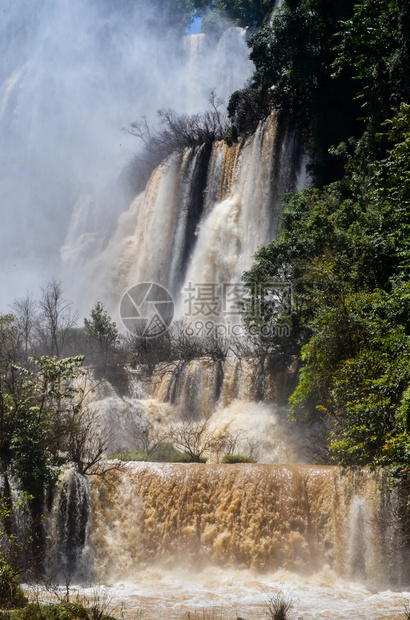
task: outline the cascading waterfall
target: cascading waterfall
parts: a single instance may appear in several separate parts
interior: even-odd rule
[[[250,266],[253,255],[259,246],[269,241],[277,232],[281,202],[284,194],[296,186],[299,167],[298,150],[295,137],[275,115],[259,126],[256,134],[243,143],[228,147],[222,142],[194,148],[172,156],[154,171],[144,192],[135,198],[129,209],[120,216],[117,226],[107,245],[95,254],[96,247],[102,243],[89,235],[86,239],[70,234],[63,252],[70,270],[77,271],[83,280],[84,291],[92,289],[95,297],[103,297],[112,312],[116,313],[121,296],[127,288],[139,282],[154,281],[168,288],[173,295],[180,315],[186,314],[186,308],[181,300],[181,293],[190,283],[229,282],[239,281],[244,269]],[[75,239],[79,244],[77,248],[70,245]]]
[[[272,370],[267,361],[227,356],[225,360],[214,360],[206,356],[193,360],[161,363],[156,366],[150,381],[152,392],[139,401],[151,425],[157,427],[158,416],[162,424],[170,420],[197,420],[209,418],[210,428],[217,435],[226,431],[237,438],[236,451],[253,457],[263,463],[308,463],[320,457],[315,436],[321,429],[315,425],[301,426],[288,422],[287,399],[295,380],[296,367]]]
[[[228,356],[223,360],[216,360],[206,357],[187,362],[176,362],[172,364],[158,365],[153,375],[152,382],[155,387],[154,394],[158,399],[164,402],[170,401],[177,404],[185,397],[183,386],[186,382],[187,376],[191,374],[192,380],[196,383],[195,390],[202,392],[206,388],[208,404],[202,415],[206,417],[212,413],[217,403],[225,407],[229,405],[236,399],[250,402],[255,401],[285,405],[287,400],[295,373],[292,367],[274,371],[269,368],[269,361],[235,356]],[[185,408],[188,414],[190,409]]]
[[[210,429],[215,435],[228,431],[237,438],[238,451],[250,453],[265,465],[124,464],[122,470],[113,474],[109,485],[99,478],[91,481],[87,548],[90,576],[96,580],[114,583],[130,582],[133,593],[143,579],[148,590],[171,569],[173,587],[175,571],[187,570],[190,577],[221,569],[238,581],[240,572],[278,573],[311,575],[326,574],[337,575],[337,579],[354,579],[374,586],[400,581],[404,558],[392,567],[391,556],[399,554],[400,530],[385,536],[383,526],[397,508],[397,502],[378,476],[365,471],[359,478],[343,476],[338,468],[306,465],[315,460],[315,428],[293,428],[287,421],[286,401],[295,380],[296,367],[273,371],[265,361],[227,356],[224,360],[207,357],[158,364],[142,390],[136,377],[132,389],[151,429],[164,427],[168,421],[210,419]],[[109,237],[91,231],[83,238],[72,230],[63,252],[69,268],[81,273],[84,289],[103,299],[112,315],[116,313],[123,291],[144,280],[160,283],[173,293],[178,317],[192,318],[185,304],[184,291],[194,284],[208,285],[238,282],[257,249],[277,235],[283,196],[306,181],[305,170],[295,135],[276,113],[259,125],[255,135],[229,148],[223,141],[177,152],[154,171],[144,191],[122,212]],[[202,35],[190,40],[192,67],[197,67],[206,42]],[[77,221],[81,221],[82,204],[78,206]],[[153,609],[160,605],[157,592]],[[322,617],[341,617],[332,613]]]
[[[180,113],[196,113],[209,107],[207,100],[212,87],[226,102],[232,91],[242,87],[252,73],[244,30],[230,27],[218,40],[204,35],[184,36],[181,25],[165,24],[166,7],[160,2],[113,2],[51,0],[45,3],[10,2],[2,0],[0,31],[0,187],[3,199],[2,226],[0,233],[0,278],[4,285],[0,289],[0,301],[6,310],[14,297],[52,277],[65,280],[64,287],[67,297],[82,302],[87,313],[95,301],[91,294],[84,296],[79,277],[72,277],[90,256],[101,252],[112,235],[112,224],[129,205],[130,198],[122,172],[139,146],[137,140],[120,130],[145,115],[152,127],[157,123],[156,110],[172,108]],[[62,273],[60,250],[64,243],[63,262],[73,267]],[[10,281],[10,270],[14,271],[14,278]]]
[[[101,581],[136,580],[139,572],[152,565],[177,566],[198,570],[210,565],[235,568],[252,568],[258,571],[275,571],[282,569],[310,574],[328,568],[342,577],[360,578],[375,585],[393,580],[397,585],[400,581],[400,542],[381,538],[380,531],[390,516],[394,502],[383,507],[383,497],[387,492],[378,476],[365,471],[360,476],[342,475],[337,467],[273,465],[194,465],[133,463],[124,464],[121,471],[111,473],[108,483],[99,477],[92,480],[89,495],[87,483],[74,472],[66,472],[55,499],[51,532],[58,534],[59,545],[56,552],[64,568],[77,566],[87,536],[88,572]],[[390,575],[391,563],[386,559],[395,552],[395,570]],[[85,517],[90,503],[89,522]]]
[[[260,125],[253,137],[244,143],[239,153],[237,148],[231,151],[224,145],[218,145],[215,150],[224,149],[223,156],[218,158],[218,151],[214,156],[221,161],[220,166],[215,162],[207,188],[207,193],[214,198],[214,204],[206,209],[206,216],[199,226],[198,239],[185,280],[185,287],[190,283],[226,283],[239,281],[244,270],[250,266],[252,258],[258,248],[276,236],[278,230],[280,209],[284,194],[295,187],[298,168],[296,137],[287,131],[275,115]]]
[[[54,495],[52,508],[48,520],[47,526],[50,545],[47,561],[47,570],[50,575],[58,579],[67,580],[75,579],[79,580],[86,579],[89,571],[86,544],[88,536],[88,523],[90,511],[89,498],[89,485],[88,480],[74,469],[70,468],[62,471],[57,489]]]
[[[185,82],[185,89],[186,99],[190,105],[188,112],[196,112],[195,103],[201,97],[206,99],[209,95],[209,87],[216,87],[219,96],[227,102],[231,94],[242,85],[247,76],[251,76],[253,69],[253,64],[250,60],[246,40],[246,29],[231,27],[224,31],[218,42],[214,36],[203,33],[189,36],[185,38],[185,47],[188,58],[186,73],[188,78]]]
[[[185,292],[192,286],[213,286],[239,282],[258,248],[277,236],[283,195],[308,183],[304,158],[294,132],[284,118],[275,113],[259,125],[254,135],[230,147],[222,141],[176,152],[153,171],[145,189],[131,200],[120,173],[134,148],[131,136],[118,132],[145,113],[153,124],[157,108],[173,107],[178,112],[194,113],[205,109],[210,87],[226,99],[252,75],[244,29],[228,28],[219,40],[202,34],[181,39],[180,34],[165,34],[149,1],[141,11],[138,3],[110,3],[92,2],[55,0],[45,3],[5,3],[0,26],[0,185],[6,207],[2,215],[0,280],[7,277],[6,291],[12,288],[9,275],[15,266],[33,286],[33,257],[40,258],[39,274],[54,276],[59,245],[66,273],[67,293],[85,314],[100,299],[114,317],[124,290],[141,281],[159,282],[172,293],[178,317],[203,320],[207,313],[187,306]],[[382,475],[363,471],[360,476],[343,475],[339,468],[315,466],[315,428],[292,427],[286,420],[286,402],[295,380],[297,365],[280,370],[269,368],[269,361],[230,356],[213,359],[205,356],[149,367],[150,379],[145,385],[135,370],[126,396],[104,381],[93,387],[93,401],[86,404],[95,418],[98,431],[110,438],[107,454],[146,446],[149,430],[165,426],[168,422],[209,419],[212,434],[231,432],[239,452],[255,457],[259,464],[221,465],[212,453],[208,464],[127,463],[104,477],[85,478],[74,469],[63,469],[45,522],[51,544],[46,562],[48,573],[62,581],[128,583],[135,594],[141,582],[154,601],[151,607],[159,617],[160,595],[168,596],[161,617],[179,618],[186,597],[197,610],[230,597],[229,617],[239,617],[237,601],[250,601],[255,619],[266,615],[261,606],[264,583],[295,582],[306,602],[302,617],[379,619],[383,601],[364,588],[406,584],[405,550],[397,491],[391,491]],[[21,509],[12,532],[23,532],[28,513]],[[391,592],[382,616],[395,619],[402,609],[391,610]],[[28,251],[28,264],[17,264]]]

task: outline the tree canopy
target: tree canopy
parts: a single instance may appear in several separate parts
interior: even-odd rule
[[[249,86],[233,94],[229,107],[230,117],[239,134],[244,133],[244,124],[241,120],[241,113],[253,100],[253,115],[257,120],[275,109],[281,110],[289,116],[299,129],[302,139],[310,151],[311,169],[316,185],[323,185],[342,177],[346,160],[329,155],[329,148],[353,137],[357,139],[366,131],[373,133],[380,130],[381,123],[398,112],[401,102],[409,102],[410,88],[409,66],[410,42],[410,10],[405,0],[365,0],[357,5],[354,0],[329,2],[325,0],[285,0],[279,8],[273,10],[269,18],[249,39],[250,55],[256,69]]]
[[[409,229],[410,171],[410,105],[402,104],[399,114],[384,123],[384,138],[390,146],[385,157],[378,161],[360,154],[350,159],[348,171],[343,179],[320,190],[305,190],[290,198],[283,213],[281,236],[257,253],[255,265],[243,277],[249,288],[257,281],[281,280],[291,282],[293,288],[292,337],[276,342],[278,352],[301,358],[302,366],[299,383],[291,399],[291,411],[295,417],[323,417],[331,430],[328,439],[332,459],[344,465],[389,465],[397,478],[407,477],[410,472],[408,398],[410,379],[410,287],[409,283],[410,253]],[[256,320],[248,307],[247,321]],[[270,315],[259,317],[260,322],[272,320]]]

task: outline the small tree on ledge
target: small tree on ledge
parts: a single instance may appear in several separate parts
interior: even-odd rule
[[[119,340],[119,332],[114,321],[113,322],[101,302],[97,302],[94,308],[91,312],[91,320],[84,319],[85,326],[85,330],[88,336],[98,342],[101,352],[107,354],[110,348],[116,344]]]

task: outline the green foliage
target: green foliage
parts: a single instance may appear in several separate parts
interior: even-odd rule
[[[173,456],[172,462],[177,463],[206,463],[207,459],[204,457],[193,454],[186,452],[185,452],[181,454],[174,457]]]
[[[82,350],[86,355],[86,361],[87,365],[92,366],[95,379],[107,379],[117,390],[121,395],[127,392],[127,374],[124,369],[126,362],[126,351],[120,346],[121,338],[116,324],[110,317],[101,302],[97,302],[95,306],[91,311],[91,315],[90,319],[84,318],[84,328],[85,342]]]
[[[290,400],[292,416],[296,417],[323,418],[330,427],[329,448],[334,461],[345,466],[388,466],[394,477],[401,480],[409,475],[410,296],[409,274],[410,174],[410,107],[403,104],[398,115],[383,124],[386,129],[383,138],[390,148],[385,157],[376,163],[361,153],[349,160],[348,174],[339,182],[319,190],[306,190],[292,197],[283,211],[281,236],[257,253],[255,266],[243,276],[250,291],[256,283],[273,280],[291,283],[293,293],[292,320],[293,332],[288,341],[277,339],[273,343],[275,352],[290,357],[298,355],[303,364],[298,385]],[[279,324],[283,317],[254,296],[244,310],[249,329],[255,323],[260,325]],[[254,307],[263,309],[257,316]]]
[[[13,413],[11,434],[8,438],[11,457],[11,472],[20,479],[25,490],[38,498],[45,486],[53,484],[57,476],[55,466],[58,462],[58,454],[65,410],[68,403],[72,402],[77,391],[72,382],[74,378],[82,374],[83,355],[61,360],[44,356],[40,358],[31,358],[32,369],[15,367],[20,381],[18,390],[13,395]]]
[[[275,109],[286,111],[296,123],[310,152],[313,178],[318,186],[343,176],[344,152],[339,150],[339,158],[329,155],[329,148],[353,137],[358,138],[367,127],[371,142],[385,119],[398,112],[401,104],[410,100],[410,79],[408,68],[410,61],[410,9],[406,0],[364,0],[356,5],[354,0],[327,2],[320,0],[284,0],[280,8],[273,10],[270,20],[254,33],[248,41],[251,51],[250,56],[256,67],[251,86],[233,94],[229,106],[229,115],[239,135],[252,131],[259,120]],[[375,142],[372,149],[377,152]]]
[[[255,88],[248,84],[243,90],[235,91],[230,97],[227,110],[229,118],[232,124],[230,129],[225,136],[225,140],[229,146],[238,141],[238,137],[251,135],[256,129],[259,122],[267,117],[272,112],[272,104],[270,94]]]
[[[15,612],[0,612],[0,620],[117,620],[111,615],[105,612],[98,606],[88,605],[87,603],[71,602],[65,602],[57,604],[40,604],[36,602],[31,602],[22,609]]]
[[[87,335],[92,339],[97,341],[102,352],[108,353],[109,349],[117,343],[119,339],[119,333],[115,322],[113,322],[101,302],[97,302],[97,303],[91,312],[91,320],[84,319],[85,329]]]
[[[19,365],[18,345],[21,334],[18,323],[14,317],[7,315],[0,317],[0,467],[4,476],[14,475],[20,479],[24,490],[36,497],[41,497],[44,487],[54,482],[57,474],[55,466],[59,461],[59,454],[67,408],[73,401],[77,392],[72,381],[82,374],[81,366],[84,358],[80,356],[63,359],[53,357],[29,358],[29,367]]]
[[[133,451],[115,453],[108,458],[112,459],[116,459],[124,461],[149,461],[151,460],[150,456],[146,453],[142,451],[138,450],[131,450]]]
[[[22,572],[28,572],[30,561],[26,556],[27,550],[32,541],[31,521],[25,521],[24,516],[28,511],[29,503],[32,497],[23,493],[19,499],[12,501],[10,497],[1,497],[0,502],[0,609],[11,609],[23,607],[27,601],[20,584],[20,576]],[[20,532],[15,534],[14,520],[18,512],[20,516]]]
[[[337,77],[351,72],[352,67],[358,87],[357,97],[367,121],[372,127],[378,127],[382,121],[398,111],[401,103],[410,99],[410,79],[408,68],[410,61],[410,8],[407,0],[363,0],[355,5],[353,16],[342,23],[336,48],[337,56],[334,63]]]
[[[325,320],[320,321],[315,332],[303,350],[303,357],[306,364],[302,372],[299,385],[291,399],[291,407],[295,415],[301,412],[313,414],[315,409],[331,419],[333,428],[330,438],[330,450],[336,462],[345,466],[388,465],[393,463],[393,450],[400,447],[391,445],[386,450],[386,442],[397,435],[401,429],[397,423],[397,412],[410,379],[410,339],[400,322],[401,309],[397,307],[397,290],[392,295],[380,290],[373,293],[358,293],[347,299],[344,320],[346,331],[339,331],[335,326],[339,319],[337,311],[328,312]]]
[[[193,454],[191,454],[177,450],[172,443],[164,441],[157,445],[149,455],[143,451],[135,450],[127,452],[117,453],[110,456],[111,459],[118,459],[124,461],[136,461],[159,462],[206,462],[206,459]],[[238,457],[242,459],[247,457]]]
[[[180,457],[182,453],[174,447],[172,443],[168,442],[163,442],[155,447],[150,456],[151,461],[158,462],[172,462],[176,459]]]
[[[410,385],[403,393],[398,410],[396,416],[396,421],[398,429],[405,433],[410,433]]]
[[[285,0],[280,8],[274,10],[269,23],[252,35],[248,43],[251,48],[250,56],[256,67],[252,80],[251,95],[248,88],[235,94],[237,99],[230,99],[230,115],[236,124],[238,118],[237,128],[240,134],[245,124],[241,117],[257,119],[275,109],[286,111],[297,124],[305,142],[309,144],[312,159],[313,173],[319,185],[342,176],[343,170],[338,160],[328,156],[329,147],[358,133],[357,119],[360,109],[354,98],[356,89],[350,73],[333,76],[332,64],[337,56],[334,47],[334,36],[340,28],[340,21],[349,18],[353,11],[353,0],[346,2],[337,1],[329,3],[321,0]],[[253,116],[249,111],[252,98],[254,103]],[[249,110],[245,116],[242,110]]]
[[[230,147],[234,144],[238,142],[238,131],[236,127],[237,126],[232,125],[228,130],[224,137],[224,140],[226,144]]]
[[[3,609],[13,609],[22,607],[26,604],[27,600],[20,585],[20,576],[11,565],[4,561],[0,554],[0,607]]]
[[[257,462],[253,459],[249,457],[238,454],[228,454],[223,457],[222,462],[227,464],[244,463],[255,463]]]

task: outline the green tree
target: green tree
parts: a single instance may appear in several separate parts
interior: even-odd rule
[[[91,312],[91,319],[84,319],[85,327],[85,333],[88,338],[86,359],[88,364],[92,366],[94,378],[99,379],[106,379],[121,393],[126,393],[128,382],[127,373],[125,368],[127,356],[127,352],[125,348],[120,346],[120,335],[115,323],[108,314],[101,302],[98,302]]]
[[[274,8],[275,4],[275,0],[215,0],[209,4],[214,11],[223,15],[233,21],[236,25],[244,27],[260,27],[269,16]]]
[[[44,487],[54,481],[56,476],[55,464],[58,464],[64,435],[64,423],[67,412],[78,392],[72,381],[83,373],[81,367],[84,357],[80,356],[58,360],[54,357],[29,358],[29,365],[23,365],[25,358],[25,327],[12,315],[0,315],[0,470],[5,482],[5,492],[7,496],[7,481],[11,474],[20,479],[23,489],[36,498],[41,497]]]
[[[371,293],[356,293],[346,300],[345,307],[338,312],[330,310],[317,318],[314,334],[302,350],[304,365],[298,386],[290,400],[292,413],[295,417],[321,415],[331,423],[329,446],[332,457],[336,462],[345,466],[377,466],[394,464],[393,450],[386,451],[386,442],[407,432],[405,425],[399,423],[400,417],[398,413],[403,401],[403,395],[409,384],[410,374],[410,331],[407,317],[410,309],[409,285],[405,285],[389,293],[378,290]],[[395,473],[405,474],[404,460],[403,469]]]
[[[55,467],[60,461],[60,450],[63,444],[65,418],[77,392],[72,380],[82,375],[83,356],[61,359],[44,356],[40,358],[30,358],[31,368],[15,366],[16,377],[10,393],[6,394],[5,401],[7,405],[5,418],[7,423],[1,439],[1,454],[5,455],[2,464],[4,473],[16,476],[20,480],[24,490],[37,498],[41,497],[44,487],[53,483],[58,475]]]
[[[25,521],[19,533],[10,530],[10,524],[13,520],[17,511],[25,516],[27,513],[27,507],[31,497],[24,493],[21,498],[16,500],[12,508],[8,499],[0,498],[0,608],[6,609],[22,607],[28,602],[21,587],[21,582],[20,577],[22,572],[28,572],[30,562],[27,554],[29,543],[32,542],[32,535],[31,528],[27,526],[29,522]]]
[[[23,336],[20,331],[18,321],[11,313],[7,315],[0,315],[0,461],[1,475],[6,477],[9,470],[12,459],[11,439],[14,431],[14,415],[16,410],[13,396],[19,388],[18,371],[17,373],[16,365],[19,361],[23,352],[24,342]]]
[[[107,354],[111,347],[113,347],[119,340],[119,333],[115,322],[113,322],[101,302],[97,302],[91,313],[91,319],[84,319],[85,328],[87,335],[98,343],[101,353]]]
[[[328,150],[330,146],[359,133],[357,120],[361,108],[354,100],[356,87],[348,71],[333,78],[332,64],[335,59],[334,36],[340,28],[340,22],[350,17],[353,11],[354,0],[329,2],[322,0],[284,0],[281,7],[274,10],[271,19],[249,39],[250,55],[256,69],[251,82],[251,87],[235,93],[229,105],[230,115],[237,129],[241,132],[240,116],[243,108],[249,107],[249,100],[256,100],[255,113],[258,118],[258,111],[278,109],[284,111],[296,122],[305,142],[310,148],[313,173],[318,184],[323,184],[343,175],[343,168],[338,160],[329,156]]]
[[[328,444],[333,460],[345,466],[386,465],[401,481],[409,475],[408,401],[410,337],[409,238],[410,213],[408,207],[410,199],[410,106],[403,104],[398,115],[384,123],[385,133],[379,137],[391,146],[385,157],[375,162],[361,153],[351,159],[344,179],[321,190],[305,190],[290,199],[283,213],[281,236],[257,253],[255,266],[243,276],[250,291],[255,283],[278,279],[292,283],[294,302],[292,311],[293,337],[273,343],[286,354],[298,355],[302,365],[298,385],[290,400],[293,417],[324,418],[331,429]],[[251,308],[260,302],[252,297],[245,309],[245,319],[248,325],[256,321],[261,325],[282,320],[280,314],[268,311],[255,318]]]
[[[335,50],[337,54],[334,64],[336,76],[351,74],[352,68],[357,86],[357,98],[362,108],[362,115],[373,130],[377,130],[385,119],[398,112],[401,103],[410,101],[410,77],[408,69],[410,62],[410,7],[407,0],[363,0],[354,6],[353,16],[342,22]]]
[[[313,177],[318,186],[342,177],[345,159],[329,156],[329,148],[354,136],[358,140],[366,129],[367,148],[372,141],[373,154],[386,154],[374,141],[374,133],[380,130],[382,122],[398,112],[401,104],[410,100],[410,79],[408,69],[410,61],[410,9],[407,0],[364,0],[356,5],[353,0],[329,2],[325,0],[284,0],[280,8],[273,11],[272,18],[249,38],[250,56],[256,67],[251,86],[235,93],[231,99],[229,109],[230,116],[238,133],[246,133],[246,125],[255,122],[274,109],[285,110],[298,125],[304,143],[309,147]]]

